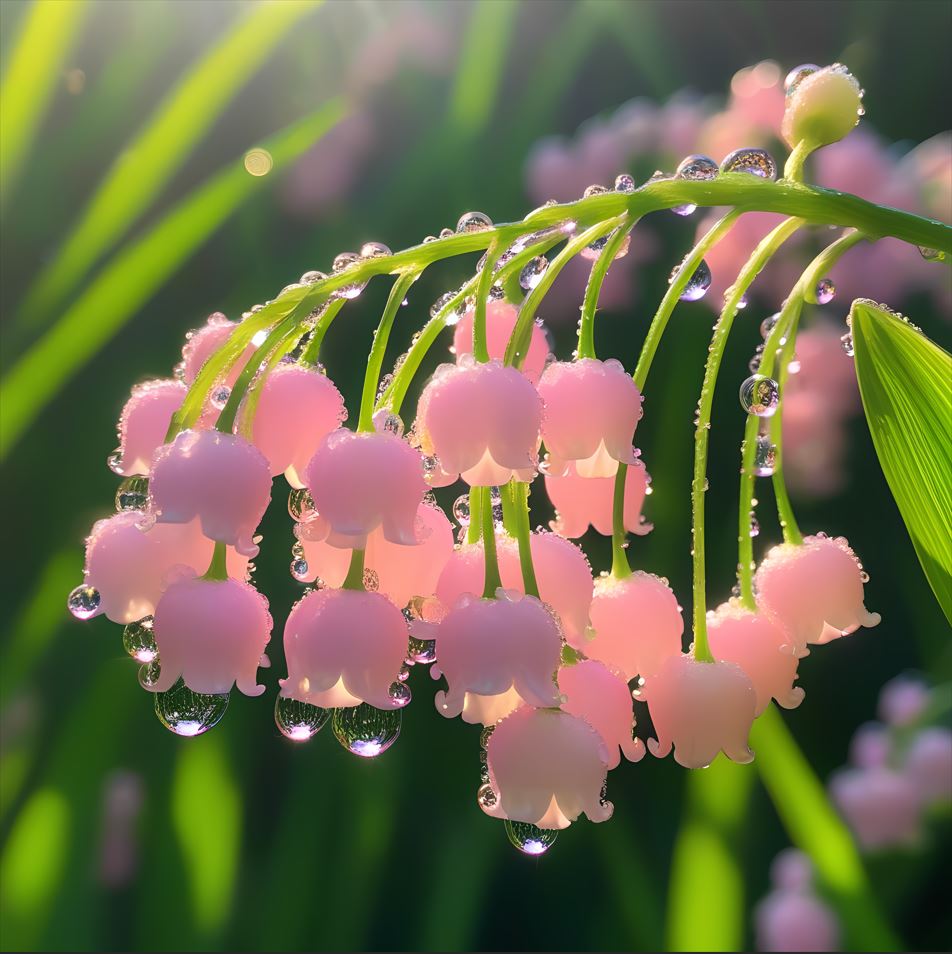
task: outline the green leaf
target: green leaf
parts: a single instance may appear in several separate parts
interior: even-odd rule
[[[246,84],[292,27],[319,5],[321,0],[299,0],[295,2],[265,3],[256,6],[238,20],[218,43],[209,49],[168,94],[132,142],[121,153],[89,203],[81,219],[50,266],[40,275],[25,300],[21,317],[28,324],[49,320],[57,304],[81,281],[87,270],[125,234],[132,224],[143,214],[239,91]]]
[[[240,159],[214,175],[175,206],[145,234],[119,252],[63,314],[52,328],[14,365],[0,383],[0,460],[4,457],[23,432],[72,375],[101,348],[201,244],[256,190],[267,187],[266,183],[281,168],[289,164],[340,121],[344,111],[340,102],[333,100],[259,145],[272,155],[274,166],[270,176],[260,177],[249,175]]]
[[[879,461],[928,580],[949,622],[952,623],[952,423],[952,357],[915,327],[881,305],[862,299],[853,302],[851,320],[857,374],[865,413]]]
[[[14,185],[51,95],[62,75],[62,66],[89,8],[85,0],[74,0],[66,3],[53,0],[38,0],[23,16],[23,25],[13,44],[8,65],[0,82],[0,197],[5,201]]]

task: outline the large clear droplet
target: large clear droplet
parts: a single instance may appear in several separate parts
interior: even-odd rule
[[[819,71],[820,67],[815,64],[801,64],[790,70],[785,79],[784,84],[785,93],[788,97],[793,95],[797,87],[806,77],[815,72]]]
[[[153,617],[149,615],[139,620],[128,624],[124,627],[122,639],[124,649],[133,659],[140,663],[147,664],[153,662],[158,656],[158,651],[153,632]]]
[[[156,715],[164,726],[175,734],[184,737],[192,737],[200,735],[217,725],[227,709],[230,697],[229,693],[221,694],[203,694],[192,692],[180,678],[168,692],[156,693],[154,703]]]
[[[401,709],[382,710],[361,702],[358,706],[335,709],[332,720],[332,729],[339,743],[350,752],[363,758],[373,758],[387,750],[399,737],[402,719]]]
[[[760,148],[744,147],[729,154],[721,163],[720,170],[725,173],[745,173],[769,180],[777,179],[777,165],[772,156],[765,150]]]
[[[477,801],[480,807],[484,809],[490,809],[494,807],[498,801],[498,797],[491,784],[485,783],[477,790]]]
[[[333,272],[338,273],[343,271],[354,264],[360,261],[360,255],[353,252],[341,252],[333,260],[332,268]]]
[[[115,474],[122,476],[124,472],[122,464],[122,460],[123,456],[121,448],[116,448],[107,456],[106,463],[108,468]]]
[[[706,262],[702,259],[680,295],[680,301],[697,301],[704,297],[712,282],[712,273]],[[674,281],[680,266],[672,274],[670,281]]]
[[[157,657],[150,662],[140,666],[138,672],[138,681],[143,689],[150,690],[157,682],[161,672],[159,659]]]
[[[81,584],[73,589],[68,596],[67,605],[70,613],[79,620],[87,620],[96,615],[101,604],[101,595],[96,588],[85,584]]]
[[[364,259],[383,257],[388,256],[392,254],[391,249],[383,243],[371,241],[363,244],[360,250],[360,257]]]
[[[407,659],[414,664],[428,664],[434,662],[436,658],[436,640],[423,640],[410,636],[408,642],[408,650]]]
[[[455,500],[452,507],[452,512],[455,519],[460,525],[464,526],[470,523],[471,516],[469,495],[465,492]]]
[[[274,713],[275,723],[281,734],[293,741],[300,742],[312,739],[331,717],[331,710],[318,707],[311,704],[279,695],[276,700]]]
[[[776,465],[777,448],[771,441],[769,435],[761,434],[756,437],[754,454],[753,471],[757,476],[769,476],[774,473]]]
[[[694,181],[704,181],[716,178],[719,172],[718,164],[710,157],[702,154],[688,155],[678,166],[675,174],[676,178]]]
[[[310,270],[301,275],[300,283],[304,285],[312,285],[324,280],[328,277],[326,274],[317,270]]]
[[[823,305],[832,302],[835,296],[835,283],[829,278],[824,278],[818,281],[815,290],[815,297],[818,304]]]
[[[482,231],[491,228],[493,224],[491,219],[486,214],[476,211],[472,211],[463,214],[458,220],[456,228],[456,233],[464,233]]]
[[[505,823],[506,831],[511,844],[524,854],[532,856],[543,855],[555,842],[559,832],[554,829],[543,829],[531,824],[520,822],[514,822],[507,819]]]
[[[117,511],[144,510],[148,507],[149,485],[149,478],[141,475],[136,475],[125,478],[120,484],[115,495],[115,505]]]
[[[616,177],[614,185],[615,192],[630,193],[635,191],[636,185],[634,178],[630,175],[626,173],[622,173]]]
[[[739,396],[741,405],[748,414],[760,417],[769,417],[774,414],[779,404],[779,388],[777,382],[771,378],[760,374],[752,374],[740,385]]]
[[[398,674],[398,680],[393,683],[390,687],[388,693],[395,705],[401,708],[409,704],[412,699],[412,694],[409,686],[404,683],[409,674],[408,669],[406,675],[401,679]]]
[[[289,569],[291,575],[296,581],[301,583],[308,582],[309,570],[309,565],[307,561],[304,557],[295,555],[292,558]]]
[[[539,256],[530,260],[523,268],[520,273],[519,279],[520,285],[525,291],[529,291],[538,286],[548,267],[549,263],[545,256]]]

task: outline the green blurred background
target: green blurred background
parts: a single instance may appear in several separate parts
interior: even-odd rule
[[[609,778],[615,816],[607,825],[575,824],[542,860],[520,857],[476,805],[478,729],[437,717],[429,678],[417,670],[400,741],[376,762],[354,759],[326,731],[302,748],[279,737],[269,711],[282,661],[279,626],[300,589],[287,574],[291,533],[277,490],[255,579],[270,599],[278,628],[265,698],[234,697],[222,725],[197,740],[178,740],[159,725],[114,626],[102,618],[80,625],[65,613],[65,595],[81,578],[83,537],[94,520],[109,513],[117,481],[103,463],[115,443],[114,422],[133,382],[169,373],[187,330],[218,309],[235,318],[310,268],[328,269],[334,254],[374,238],[396,248],[413,244],[475,207],[504,222],[528,211],[523,166],[532,143],[642,94],[662,101],[684,87],[723,97],[737,69],[768,57],[783,65],[844,59],[863,80],[868,119],[888,141],[919,142],[948,127],[950,5],[945,2],[752,2],[614,2],[610,0],[276,3],[127,0],[2,2],[2,360],[16,387],[3,392],[4,575],[0,686],[3,721],[0,775],[0,930],[5,950],[406,950],[741,949],[752,946],[752,906],[768,891],[767,867],[790,840],[750,766],[687,798],[688,775],[669,759],[624,766]],[[798,504],[803,527],[848,534],[872,577],[867,601],[885,620],[879,628],[815,652],[800,668],[807,702],[784,718],[821,779],[845,762],[850,735],[874,714],[878,690],[894,673],[913,668],[938,683],[952,674],[947,629],[915,558],[860,419],[851,433],[849,489],[830,501]],[[711,321],[704,305],[683,306],[655,367],[640,441],[656,487],[647,509],[656,530],[632,545],[637,564],[666,576],[688,603],[691,423]],[[920,850],[871,859],[869,868],[881,909],[910,949],[948,948],[948,821],[932,826]],[[736,450],[742,426],[731,387],[723,386],[715,409],[708,516],[710,599],[726,596],[735,566]],[[632,305],[603,321],[599,347],[631,364],[671,266],[690,243],[695,225],[671,218],[660,224],[657,261],[640,271]],[[326,363],[352,405],[385,289],[371,287],[329,334]],[[669,893],[674,847],[687,824],[709,829],[721,853],[699,847],[688,868],[711,884],[708,899]],[[401,348],[439,293],[467,276],[472,262],[448,264],[420,282],[395,332]],[[741,373],[764,309],[739,326],[728,353],[730,375]],[[931,335],[946,340],[948,327],[926,297],[901,304]],[[275,160],[267,176],[249,176],[241,157],[263,145]],[[131,852],[119,875],[102,867],[112,837]],[[120,833],[123,791],[132,803],[141,784],[142,809]],[[563,355],[572,349],[570,327],[554,329]],[[765,506],[760,544],[778,536]],[[590,551],[597,570],[608,565],[606,546]]]

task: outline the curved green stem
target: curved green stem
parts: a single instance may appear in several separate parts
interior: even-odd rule
[[[343,589],[356,590],[364,590],[365,550],[361,549],[353,549],[351,560],[345,579],[341,585]]]
[[[488,599],[495,598],[496,590],[502,585],[498,563],[495,536],[495,526],[490,487],[479,488],[481,498],[480,505],[480,514],[484,552],[485,566],[484,587],[482,597]]]
[[[482,511],[482,499],[481,488],[474,487],[469,490],[470,517],[470,521],[467,528],[466,537],[466,544],[472,544],[477,543],[481,537],[482,529],[481,515]]]
[[[810,143],[806,140],[801,140],[790,153],[785,164],[783,174],[784,179],[794,182],[801,182],[803,177],[803,169],[806,158],[813,152],[815,148],[814,144]]]
[[[540,595],[531,552],[531,535],[528,500],[530,489],[529,484],[521,482],[511,481],[510,485],[514,506],[514,523],[515,535],[517,542],[524,590],[526,594],[539,598]]]
[[[227,562],[227,548],[225,543],[220,542],[216,542],[214,547],[210,565],[201,579],[208,581],[224,581],[228,579]]]
[[[302,353],[300,362],[305,365],[314,366],[318,364],[320,351],[324,338],[334,320],[347,301],[343,297],[327,303],[320,312],[307,344]]]
[[[594,321],[601,288],[608,271],[636,223],[627,217],[624,221],[609,238],[591,269],[582,304],[581,319],[579,324],[577,358],[596,358],[594,340]]]
[[[612,525],[612,577],[620,580],[632,576],[625,543],[627,535],[624,520],[624,512],[625,494],[628,466],[621,462],[617,469],[613,490]]]
[[[407,290],[419,276],[418,272],[408,271],[398,277],[392,287],[379,324],[374,336],[364,379],[357,431],[361,433],[368,433],[374,431],[373,416],[378,386],[389,337],[395,317],[405,298]]]
[[[473,354],[477,362],[484,363],[488,362],[490,357],[487,342],[486,316],[488,295],[492,281],[494,267],[499,255],[498,245],[492,244],[486,254],[486,259],[480,273],[476,288],[476,297],[473,328]]]
[[[777,378],[780,392],[780,404],[769,426],[770,439],[775,449],[776,458],[772,479],[778,516],[785,543],[799,545],[803,544],[803,537],[795,517],[788,493],[783,473],[782,426],[783,400],[789,375],[789,366],[796,337],[797,323],[793,322],[787,334],[786,341],[782,347],[779,354],[780,366]]]
[[[705,511],[704,501],[707,488],[707,458],[713,397],[719,370],[728,336],[741,299],[758,274],[783,243],[804,224],[801,219],[786,219],[762,240],[744,266],[728,293],[713,334],[705,367],[696,423],[694,467],[692,483],[692,520],[694,657],[702,661],[714,661],[707,641],[706,618],[705,555],[704,525]]]
[[[620,226],[626,217],[619,216],[607,222],[601,221],[569,240],[558,254],[551,262],[537,285],[530,291],[520,309],[518,318],[507,345],[504,360],[506,364],[521,368],[528,350],[532,325],[539,305],[553,283],[567,263],[579,253],[597,240]]]

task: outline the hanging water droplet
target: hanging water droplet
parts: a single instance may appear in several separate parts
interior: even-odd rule
[[[141,475],[136,475],[125,478],[120,484],[115,495],[115,506],[117,511],[143,510],[147,508],[149,496],[149,478]]]
[[[739,397],[741,405],[748,414],[760,417],[769,417],[774,414],[779,403],[779,388],[777,382],[771,378],[760,374],[753,374],[742,382],[739,391]]]
[[[421,464],[423,477],[427,482],[432,480],[439,469],[439,461],[435,456],[429,455],[423,456]]]
[[[702,154],[694,154],[686,157],[679,164],[675,174],[676,178],[694,181],[706,181],[716,178],[719,172],[718,164],[710,157]]]
[[[842,348],[847,356],[852,358],[855,354],[853,337],[851,332],[848,332],[840,338]]]
[[[404,424],[400,416],[389,409],[383,408],[373,416],[374,427],[378,433],[384,433],[393,435],[397,437],[402,437],[404,430]]]
[[[493,808],[499,799],[491,784],[487,783],[481,786],[477,792],[477,801],[480,807],[485,810]]]
[[[465,233],[481,231],[492,228],[493,224],[491,219],[486,214],[476,211],[472,211],[463,214],[458,220],[456,228],[456,233]]]
[[[946,253],[940,250],[919,245],[918,250],[923,259],[930,262],[943,262],[946,258]]]
[[[360,250],[360,257],[364,259],[383,257],[388,256],[392,254],[391,249],[383,243],[371,241],[363,244]]]
[[[502,524],[503,520],[503,508],[501,492],[499,487],[495,486],[491,488],[491,501],[493,521],[497,526]]]
[[[704,297],[712,282],[712,273],[706,262],[702,259],[684,288],[680,296],[681,301],[697,301]],[[677,266],[669,279],[669,284],[674,281],[681,266]]]
[[[122,465],[122,448],[116,448],[107,456],[106,463],[108,468],[115,474],[122,476],[124,472]]]
[[[400,678],[391,685],[388,691],[389,696],[396,706],[400,708],[404,707],[409,704],[412,698],[410,687],[405,684],[405,680],[409,674],[408,670],[402,681]]]
[[[464,493],[455,500],[452,507],[452,511],[454,518],[459,524],[464,526],[469,524],[471,516],[469,495]]]
[[[754,453],[753,471],[756,476],[770,476],[775,472],[777,450],[767,434],[759,434],[756,438]]]
[[[505,823],[506,832],[512,845],[524,854],[532,856],[542,855],[555,843],[558,833],[556,829],[543,829],[531,824],[520,822],[515,822],[507,819]]]
[[[634,178],[630,175],[626,173],[622,173],[617,176],[615,180],[614,187],[615,191],[625,193],[630,193],[635,191],[636,185]]]
[[[73,589],[68,596],[67,605],[69,611],[75,618],[85,621],[96,615],[101,605],[101,596],[97,588],[85,584],[81,584]]]
[[[806,77],[815,72],[819,71],[820,67],[814,64],[802,64],[795,67],[789,71],[784,81],[784,88],[786,96],[791,96],[795,91],[797,87]]]
[[[801,363],[796,353],[795,352],[787,364],[787,370],[788,374],[798,374],[801,370]]]
[[[755,514],[751,511],[749,525],[749,535],[752,539],[760,534],[760,527],[759,522]]]
[[[150,690],[158,681],[160,674],[160,664],[158,656],[150,662],[140,666],[138,672],[138,682],[143,689]]]
[[[405,663],[401,667],[398,672],[397,679],[400,682],[405,682],[409,679],[410,675],[410,671],[409,664]]]
[[[525,291],[529,291],[534,288],[537,287],[548,267],[549,263],[545,256],[539,256],[530,260],[523,268],[520,273],[519,280],[520,285]]]
[[[309,566],[307,560],[301,557],[295,557],[290,564],[290,572],[292,577],[297,581],[303,583],[308,582],[309,570]]]
[[[729,154],[722,162],[719,170],[724,173],[745,173],[769,180],[776,179],[777,173],[776,163],[772,156],[765,150],[760,148],[745,147],[736,150]]]
[[[122,638],[123,646],[128,655],[138,662],[145,664],[153,662],[158,657],[158,651],[153,632],[153,617],[149,615],[137,621],[129,623],[124,628]]]
[[[288,511],[290,516],[296,521],[301,521],[314,512],[315,508],[313,500],[309,492],[306,488],[292,490],[289,494],[288,501]]]
[[[354,707],[338,708],[334,710],[332,721],[332,729],[339,743],[350,752],[363,758],[372,758],[387,750],[396,740],[400,733],[402,714],[401,709],[381,710],[364,702]]]
[[[210,402],[215,409],[222,410],[226,405],[231,393],[231,388],[225,385],[221,385],[213,390],[210,397]]]
[[[758,344],[754,353],[749,362],[749,370],[753,373],[757,373],[761,364],[765,347],[764,344]]]
[[[737,310],[742,310],[746,308],[749,302],[746,292],[742,293],[736,304]]]
[[[776,325],[780,319],[782,313],[778,312],[764,318],[760,325],[760,334],[765,340]]]
[[[301,275],[300,283],[304,285],[312,285],[324,280],[328,277],[325,273],[317,270],[310,270]]]
[[[697,208],[697,204],[689,203],[671,207],[672,212],[680,216],[688,216],[693,214]]]
[[[309,741],[326,724],[331,715],[331,711],[311,704],[279,695],[276,700],[274,714],[275,722],[278,729],[286,738],[296,742]]]
[[[174,734],[185,737],[192,737],[200,735],[217,725],[222,718],[228,706],[230,697],[229,693],[219,694],[197,694],[187,687],[183,680],[179,679],[171,689],[165,692],[156,693],[154,702],[155,712],[161,723]]]
[[[815,297],[817,304],[823,305],[829,303],[834,300],[836,290],[833,281],[829,278],[823,278],[817,282],[815,290]]]
[[[408,648],[407,659],[414,664],[429,664],[436,660],[436,640],[423,640],[410,636],[408,642]]]

